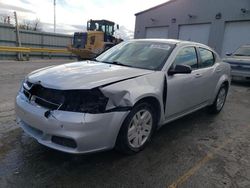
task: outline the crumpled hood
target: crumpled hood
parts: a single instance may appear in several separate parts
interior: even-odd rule
[[[29,74],[27,78],[30,82],[34,83],[38,82],[45,87],[56,89],[65,89],[63,90],[72,89],[89,89],[103,85],[122,80],[151,73],[155,71],[128,67],[123,66],[107,64],[93,61],[85,61],[83,62],[79,62],[71,63],[40,69]]]

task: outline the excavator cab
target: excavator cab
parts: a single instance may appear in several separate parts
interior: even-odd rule
[[[104,33],[104,42],[112,42],[114,38],[113,36],[114,34],[114,29],[115,23],[107,20],[89,20],[87,23],[87,30],[90,31],[100,31]]]
[[[68,46],[68,50],[73,53],[77,55],[78,59],[90,59],[95,57],[104,51],[117,44],[121,42],[123,40],[114,37],[115,23],[111,21],[105,20],[89,20],[87,23],[87,32],[78,32],[74,33],[72,44]],[[119,29],[119,27],[117,24],[117,29]]]
[[[108,35],[113,35],[114,33],[114,27],[115,23],[107,20],[89,20],[87,23],[87,30],[90,31],[101,31]]]

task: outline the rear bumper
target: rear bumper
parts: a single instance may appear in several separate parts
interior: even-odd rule
[[[51,114],[47,119],[43,114],[48,110],[33,104],[31,104],[22,93],[19,93],[16,98],[16,107],[17,121],[21,128],[28,134],[34,138],[40,143],[51,148],[69,153],[87,153],[110,149],[114,147],[121,125],[128,113],[129,112],[116,112],[100,114],[87,114],[71,112],[61,111],[56,110],[51,112]]]

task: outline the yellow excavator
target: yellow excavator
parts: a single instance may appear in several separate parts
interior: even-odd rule
[[[87,32],[75,32],[74,35],[73,39],[72,44],[67,47],[68,50],[77,56],[79,60],[83,60],[95,58],[98,55],[104,51],[115,45],[119,43],[124,40],[122,40],[114,37],[115,23],[111,21],[105,20],[89,20],[87,23]],[[115,25],[118,26],[115,28],[119,29],[119,25]]]

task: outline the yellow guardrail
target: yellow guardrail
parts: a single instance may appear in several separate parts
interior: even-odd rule
[[[20,47],[14,47],[4,46],[0,46],[0,51],[3,52],[22,52],[29,53],[30,52],[30,48]]]
[[[49,53],[58,53],[67,54],[71,54],[71,52],[70,52],[66,49],[59,49],[43,48],[34,48],[20,47],[16,47],[4,46],[0,46],[0,52],[17,52],[30,53],[34,52]]]
[[[37,52],[52,53],[60,53],[67,54],[71,54],[71,52],[66,49],[57,49],[43,48],[30,48],[30,51],[33,52]]]

